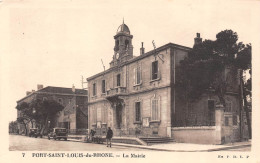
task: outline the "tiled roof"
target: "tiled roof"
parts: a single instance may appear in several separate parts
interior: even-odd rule
[[[74,94],[74,92],[72,92],[72,88],[56,87],[50,86],[48,86],[42,89],[38,90],[38,92],[48,92],[55,93],[59,93],[64,94],[62,93],[67,94]],[[78,94],[87,95],[87,90],[79,89],[75,89],[75,94]]]
[[[88,91],[87,90],[79,89],[75,89],[75,94],[73,91],[72,93],[72,88],[56,87],[52,86],[48,86],[46,87],[41,89],[30,93],[30,94],[17,101],[18,102],[19,102],[29,97],[34,94],[41,93],[52,93],[67,94],[85,95],[88,95]]]

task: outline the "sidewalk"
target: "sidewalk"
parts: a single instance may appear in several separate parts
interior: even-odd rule
[[[122,146],[127,147],[144,149],[151,150],[160,151],[179,152],[209,152],[225,150],[235,149],[247,147],[251,147],[251,141],[245,141],[243,142],[236,142],[231,144],[217,145],[212,145],[196,144],[180,143],[172,142],[174,143],[160,144],[155,144],[147,146],[143,145],[126,144],[122,143],[112,143],[112,146]],[[71,141],[84,142],[83,139],[76,139],[69,138],[67,139]]]
[[[179,152],[210,152],[224,150],[232,149],[236,149],[246,147],[251,147],[251,142],[237,142],[237,143],[221,145],[207,145],[197,144],[179,143],[175,143],[159,144],[155,144],[150,146],[134,145],[130,144],[112,143],[112,145],[117,146],[133,147],[137,148],[153,150],[160,151]]]

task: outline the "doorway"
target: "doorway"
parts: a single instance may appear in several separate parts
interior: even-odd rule
[[[122,105],[121,104],[117,104],[116,107],[116,127],[117,129],[121,129],[122,123]]]

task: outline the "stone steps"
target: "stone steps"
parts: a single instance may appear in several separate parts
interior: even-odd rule
[[[140,139],[150,145],[153,144],[167,143],[174,142],[174,139],[166,137],[142,137],[144,138],[140,138]]]

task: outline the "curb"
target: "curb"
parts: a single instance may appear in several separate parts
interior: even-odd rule
[[[162,149],[154,148],[143,146],[134,146],[126,144],[122,144],[118,143],[114,144],[112,142],[112,146],[121,146],[135,148],[151,150],[155,151],[159,151],[174,152],[211,152],[225,150],[230,149],[234,149],[244,147],[250,147],[251,145],[252,144],[241,145],[226,147],[222,147],[213,149],[197,150],[178,150],[166,149]],[[71,139],[67,139],[70,141],[76,142],[80,142],[85,143],[85,142],[79,140]]]
[[[214,149],[198,150],[178,150],[164,149],[160,149],[145,147],[134,146],[123,144],[112,144],[115,146],[122,146],[135,148],[146,149],[158,151],[176,152],[212,152],[217,151],[230,149],[234,149],[244,147],[250,147],[251,145],[252,144],[242,145],[235,146],[229,147],[223,147]]]

